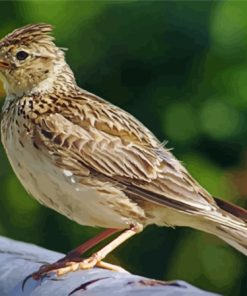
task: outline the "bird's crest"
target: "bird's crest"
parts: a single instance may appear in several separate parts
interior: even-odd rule
[[[53,29],[53,25],[42,23],[38,23],[40,24],[30,24],[15,30],[11,33],[6,36],[1,40],[0,41],[0,47],[2,46],[6,46],[18,44],[23,45],[27,45],[31,43],[35,43],[52,44],[54,39],[54,37],[50,35]]]

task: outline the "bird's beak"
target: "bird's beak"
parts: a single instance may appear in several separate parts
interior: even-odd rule
[[[0,59],[0,69],[3,68],[1,69],[5,69],[9,68],[10,64],[5,61],[2,59]]]

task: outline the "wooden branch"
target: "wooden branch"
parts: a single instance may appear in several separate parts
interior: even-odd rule
[[[42,296],[46,295],[53,296],[116,296],[167,296],[212,296],[216,294],[203,291],[182,281],[167,282],[162,282],[126,273],[115,272],[97,268],[90,270],[79,271],[70,273],[62,277],[58,277],[54,274],[41,280],[36,281],[31,278],[28,280],[22,289],[23,280],[30,274],[35,271],[43,264],[53,262],[61,258],[63,254],[44,249],[34,245],[16,241],[6,238],[0,236],[0,296]]]

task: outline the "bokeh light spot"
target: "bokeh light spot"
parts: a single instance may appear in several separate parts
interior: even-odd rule
[[[198,133],[197,125],[196,120],[197,122],[197,116],[194,111],[192,106],[186,103],[174,103],[165,110],[165,114],[163,122],[163,127],[169,139],[182,142],[186,141],[190,141],[194,139]]]
[[[222,139],[231,137],[236,134],[238,130],[241,125],[241,119],[236,111],[223,102],[215,100],[207,100],[203,106],[201,114],[201,119],[202,127],[207,134],[214,138],[218,139]]]

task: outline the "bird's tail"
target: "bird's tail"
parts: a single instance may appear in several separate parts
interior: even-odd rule
[[[206,223],[203,228],[203,224],[201,225],[204,231],[211,233],[217,236],[242,253],[247,256],[247,211],[244,209],[228,202],[215,198],[216,203],[218,206],[218,210],[212,215],[207,216],[206,219],[209,223]]]

